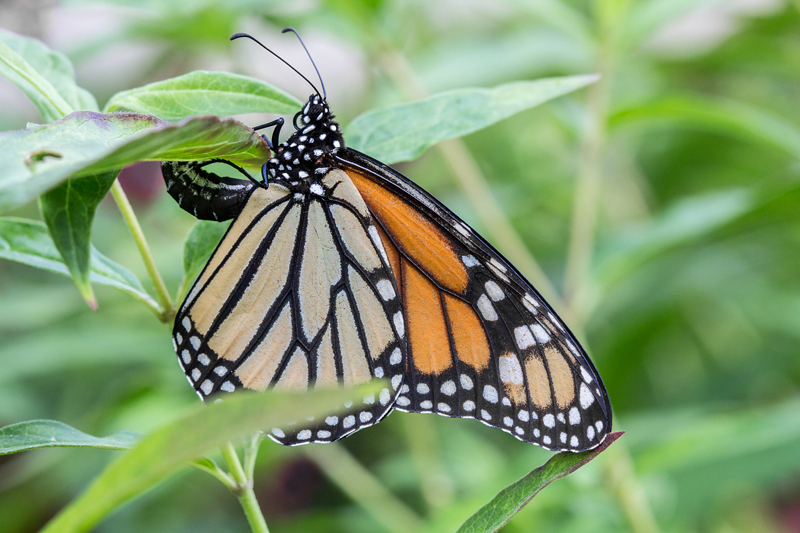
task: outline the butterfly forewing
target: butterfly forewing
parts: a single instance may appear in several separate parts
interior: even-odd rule
[[[380,420],[390,410],[403,379],[405,342],[403,317],[394,279],[383,245],[368,209],[345,173],[334,169],[301,193],[276,184],[254,191],[196,282],[176,318],[174,338],[181,365],[198,394],[204,398],[219,392],[231,392],[237,388],[303,391],[314,387],[351,386],[384,377],[388,384],[377,394],[362,398],[354,413],[341,416],[334,412],[318,420],[301,420],[282,428],[271,428],[270,437],[287,445],[336,440]]]
[[[439,203],[406,178],[356,152],[349,150],[338,156],[378,222],[397,279],[407,321],[409,351],[405,381],[395,407],[401,410],[474,418],[511,433],[518,438],[552,449],[584,450],[598,445],[609,429],[611,416],[606,394],[596,370],[566,327],[535,291],[494,249]]]

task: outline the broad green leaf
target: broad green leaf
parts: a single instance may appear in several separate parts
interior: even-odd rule
[[[81,295],[94,310],[98,307],[90,283],[90,244],[91,228],[97,206],[107,193],[119,172],[112,171],[68,180],[43,195],[40,199],[42,214],[51,236]]]
[[[589,85],[599,78],[595,75],[577,76],[508,83],[491,89],[478,88],[462,89],[444,92],[414,103],[397,105],[365,113],[356,118],[346,129],[347,145],[388,164],[411,160],[422,154],[426,149],[440,141],[462,136],[488,126],[521,111]]]
[[[535,469],[519,480],[502,490],[488,503],[473,515],[458,529],[458,533],[480,533],[497,531],[504,525],[530,501],[536,494],[553,481],[570,474],[596,457],[621,436],[624,432],[616,432],[607,435],[602,444],[593,450],[579,453],[567,452],[562,452],[554,456],[543,465]]]
[[[113,171],[140,160],[200,160],[222,157],[242,166],[260,166],[270,155],[267,145],[253,130],[233,120],[222,120],[216,117],[194,117],[173,125],[152,116],[133,113],[119,113],[105,114],[84,111],[74,113],[56,123],[40,126],[35,125],[23,130],[0,133],[0,213],[27,202],[71,177],[80,177]]]
[[[190,461],[230,441],[235,441],[259,430],[269,430],[273,427],[281,427],[308,416],[318,416],[331,413],[331,406],[343,406],[346,401],[360,400],[367,394],[377,392],[383,385],[372,383],[355,389],[337,389],[309,391],[303,394],[289,393],[240,393],[225,397],[222,402],[199,406],[192,412],[143,438],[137,446],[109,466],[82,495],[72,502],[44,528],[44,532],[73,532],[86,531],[104,516],[121,504],[157,483]]]
[[[709,129],[728,135],[735,135],[748,140],[764,142],[800,158],[800,126],[771,113],[733,101],[703,96],[689,95],[678,95],[660,98],[625,108],[617,110],[609,117],[609,126],[614,127],[635,122],[645,122],[651,125],[657,118],[679,125],[687,125]]]
[[[295,114],[303,104],[286,93],[262,81],[245,76],[223,72],[195,71],[178,77],[149,84],[141,87],[118,93],[112,97],[106,105],[105,112],[127,110],[155,115],[165,119],[185,117],[195,115],[229,115],[249,113]]]
[[[62,53],[52,50],[39,40],[19,35],[0,29],[0,42],[8,46],[26,62],[28,66],[49,83],[50,87],[71,107],[66,112],[49,117],[42,115],[45,121],[51,121],[59,119],[74,110],[99,111],[95,98],[87,91],[76,84],[73,66],[69,59]],[[38,90],[28,82],[18,83],[21,78],[9,78],[16,84],[39,106],[38,100],[43,98],[48,99],[48,93]]]
[[[69,276],[70,273],[47,230],[46,226],[41,222],[10,217],[0,218],[0,258],[14,261]],[[102,255],[94,248],[90,246],[90,262],[89,279],[94,282],[115,287],[137,298],[152,308],[158,308],[157,304],[144,289],[139,281],[131,272]]]
[[[194,225],[188,234],[184,243],[183,257],[184,275],[184,281],[188,281],[196,276],[206,263],[227,230],[228,224],[211,221],[198,220]]]
[[[109,436],[100,438],[89,435],[61,422],[50,420],[32,420],[6,426],[0,429],[0,455],[9,454],[41,448],[56,447],[84,447],[110,449],[131,449],[139,438],[138,434],[128,431],[116,432]]]
[[[0,41],[0,73],[25,92],[28,97],[33,101],[43,119],[48,122],[57,120],[73,111],[72,107],[62,98],[51,84],[31,67],[23,58],[7,45]]]

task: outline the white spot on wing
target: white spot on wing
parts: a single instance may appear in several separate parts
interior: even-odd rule
[[[521,385],[523,382],[523,375],[521,366],[516,355],[509,353],[508,355],[502,356],[498,359],[499,367],[499,377],[503,383],[509,383],[517,385]]]
[[[204,353],[202,353],[198,355],[198,360],[202,365],[207,366],[210,362],[210,358]]]
[[[520,421],[524,422],[528,422],[529,420],[529,412],[525,410],[522,410],[518,412],[517,416]]]
[[[431,409],[432,407],[433,406],[431,401],[427,400],[420,402],[420,407],[423,409]]]
[[[572,407],[569,412],[569,420],[570,424],[574,425],[579,424],[581,419],[579,409],[578,411],[577,407]]]
[[[451,410],[450,406],[445,403],[441,402],[437,404],[437,410],[441,411],[442,412],[450,412]]]
[[[325,419],[326,423],[331,426],[335,426],[338,422],[338,417],[336,416],[330,416]]]
[[[187,332],[190,331],[191,327],[191,322],[189,318],[188,317],[184,317],[181,323],[183,327]]]
[[[544,344],[551,340],[549,333],[545,329],[545,328],[538,324],[534,324],[530,326],[533,333],[536,339],[539,343]]]
[[[485,283],[485,288],[488,295],[494,302],[502,300],[505,296],[505,294],[499,285],[493,281],[491,279]]]
[[[484,399],[485,399],[491,403],[497,403],[499,398],[497,391],[494,386],[489,385],[485,385],[483,391],[483,395]]]
[[[454,395],[457,389],[455,384],[452,380],[448,380],[441,385],[440,389],[442,393],[448,396]]]
[[[404,396],[401,396],[397,398],[396,404],[402,407],[407,407],[410,403],[410,399]]]
[[[279,438],[284,438],[285,436],[284,432],[278,428],[272,428],[271,433],[275,436]]]
[[[206,395],[211,394],[210,393],[213,388],[213,384],[210,380],[206,379],[207,380],[204,380],[200,387],[204,394]]]
[[[549,413],[543,417],[542,421],[545,426],[549,428],[551,428],[555,426],[555,419],[553,415]]]
[[[404,335],[404,322],[402,314],[399,310],[393,317],[394,325],[398,335],[401,339]]]
[[[383,279],[378,281],[376,285],[378,290],[381,297],[384,301],[388,301],[394,299],[396,295],[394,288],[391,282],[387,279]]]
[[[345,428],[349,428],[353,426],[355,423],[355,417],[352,415],[348,415],[350,416],[345,417],[342,422],[342,426]]]
[[[474,256],[470,255],[466,255],[461,258],[463,262],[466,267],[474,267],[479,265],[480,263],[479,262]]]
[[[478,308],[483,316],[487,321],[495,321],[499,318],[495,310],[490,301],[484,293],[479,298],[477,304]]]
[[[581,383],[579,394],[579,399],[581,408],[586,409],[594,402],[594,397],[591,393],[588,387],[585,383]]]
[[[386,406],[391,399],[391,396],[389,390],[387,389],[382,389],[379,395],[379,400],[382,405]]]
[[[472,400],[468,400],[464,402],[462,406],[464,410],[468,412],[472,412],[475,408],[475,404]]]
[[[305,430],[301,430],[297,435],[297,439],[300,440],[307,440],[311,438],[312,434],[310,430],[306,429]]]
[[[221,385],[220,389],[225,392],[232,392],[236,389],[235,388],[231,382],[227,381],[226,381]]]
[[[516,343],[519,349],[523,350],[533,345],[534,344],[534,340],[530,330],[528,326],[524,325],[518,327],[514,329],[514,332]]]
[[[361,423],[365,423],[369,422],[372,418],[373,417],[372,413],[368,412],[369,411],[364,411],[359,414],[359,418],[361,422]]]
[[[389,360],[390,364],[395,365],[399,364],[401,362],[402,358],[402,354],[399,348],[395,348],[395,349],[392,353]]]
[[[419,383],[417,386],[417,393],[422,394],[427,394],[431,391],[428,385],[424,383]]]
[[[470,390],[474,387],[472,379],[469,376],[465,374],[461,374],[460,377],[460,382],[462,387],[466,390]]]
[[[377,229],[373,224],[368,227],[368,232],[371,239],[375,247],[381,255],[383,259],[385,264],[389,264],[388,256],[387,255]]]

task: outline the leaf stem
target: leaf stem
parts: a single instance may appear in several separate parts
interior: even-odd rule
[[[222,456],[225,460],[231,475],[236,482],[235,488],[232,491],[238,498],[249,523],[253,533],[270,533],[253,490],[253,481],[252,476],[248,476],[243,468],[232,442],[228,442],[221,447]],[[252,441],[250,449],[252,450]]]
[[[160,306],[158,315],[161,322],[167,322],[175,315],[175,309],[165,284],[156,266],[140,225],[131,205],[118,180],[115,181],[111,188],[111,192],[129,229],[133,236],[155,289]]]

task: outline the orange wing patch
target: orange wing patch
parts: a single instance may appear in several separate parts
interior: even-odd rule
[[[484,370],[489,364],[491,353],[487,336],[483,325],[471,306],[464,301],[445,293],[444,298],[447,315],[452,331],[456,354],[460,362],[470,366],[477,372]]]
[[[463,294],[468,285],[469,277],[465,267],[452,247],[449,239],[430,221],[422,217],[410,206],[400,198],[371,180],[353,172],[350,176],[370,209],[379,218],[394,241],[409,258],[431,275],[438,284],[456,293]]]
[[[411,354],[411,359],[419,372],[430,375],[440,373],[452,366],[452,357],[447,329],[438,289],[428,278],[406,260],[401,260],[403,292],[408,325],[409,350]]]

